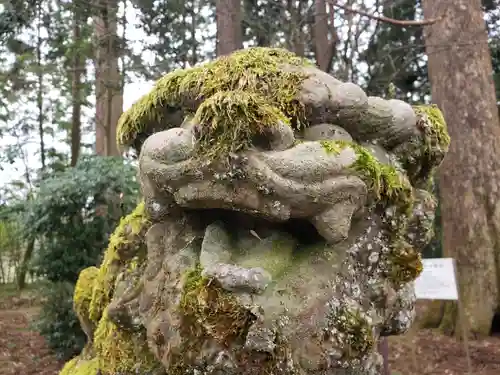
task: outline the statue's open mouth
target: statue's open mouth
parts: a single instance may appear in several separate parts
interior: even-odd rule
[[[259,217],[243,212],[221,209],[199,209],[191,210],[187,209],[186,212],[198,218],[199,227],[204,229],[214,223],[221,223],[230,235],[252,237],[259,241],[264,241],[272,237],[274,233],[279,232],[292,238],[298,247],[319,244],[326,244],[325,240],[318,232],[314,225],[305,219],[301,219],[291,218],[285,221],[272,221],[265,218]]]
[[[292,218],[285,221],[272,221],[243,212],[221,209],[202,209],[200,210],[186,210],[187,214],[192,216],[198,225],[203,238],[199,252],[200,266],[204,269],[203,274],[217,279],[225,290],[244,291],[251,293],[262,293],[270,283],[281,279],[291,265],[298,259],[307,257],[315,249],[322,249],[326,246],[326,242],[309,220]]]

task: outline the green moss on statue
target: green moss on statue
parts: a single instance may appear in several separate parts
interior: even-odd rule
[[[385,273],[395,287],[416,279],[422,271],[422,265],[420,253],[406,242],[400,239],[407,229],[407,220],[413,206],[414,200],[413,190],[409,181],[392,166],[380,162],[365,148],[354,143],[343,141],[322,141],[321,143],[326,152],[338,154],[347,147],[352,148],[358,157],[351,167],[365,182],[376,200],[386,205],[393,205],[400,209],[396,214],[396,217],[390,219],[387,228],[389,232],[390,251],[385,258]]]
[[[222,289],[215,280],[202,277],[201,272],[201,268],[197,267],[185,275],[184,288],[180,304],[181,312],[195,325],[199,324],[207,334],[221,342],[229,342],[235,338],[244,336],[251,320],[251,314],[241,306],[232,294]]]
[[[162,368],[149,349],[147,345],[146,336],[145,332],[128,332],[117,327],[107,316],[107,310],[105,310],[95,332],[93,349],[96,357],[99,370],[105,375],[114,375],[120,373],[131,374],[142,373],[153,373],[154,370]]]
[[[402,240],[397,240],[392,243],[390,251],[387,257],[387,267],[386,274],[389,279],[396,288],[402,285],[414,280],[419,276],[423,269],[421,254],[413,246]]]
[[[197,354],[205,338],[209,337],[224,345],[244,338],[254,318],[251,313],[242,307],[232,294],[222,289],[215,280],[203,277],[201,268],[199,266],[183,275],[183,291],[179,306],[179,310],[183,320],[181,328],[182,332],[183,342],[181,353],[173,353],[172,367],[168,369],[170,375],[178,375],[183,374],[190,368],[191,364],[183,362],[185,358],[191,358]]]
[[[88,267],[80,272],[78,280],[75,286],[73,302],[74,302],[74,309],[77,315],[82,319],[89,319],[89,310],[92,297],[93,287],[94,282],[98,275],[99,269],[95,267]]]
[[[146,215],[144,203],[142,201],[132,213],[123,218],[115,231],[110,238],[109,244],[100,268],[90,267],[81,271],[75,288],[74,299],[75,310],[80,317],[91,320],[96,329],[93,335],[93,342],[89,343],[93,358],[88,360],[83,354],[66,364],[60,375],[95,375],[98,370],[104,375],[114,375],[118,373],[144,373],[160,367],[147,347],[145,335],[137,332],[132,333],[119,329],[107,316],[107,308],[113,296],[117,274],[123,269],[126,272],[132,272],[143,260],[144,234],[151,225]]]
[[[420,188],[429,189],[430,180],[435,169],[441,162],[449,148],[450,140],[445,120],[439,108],[435,105],[421,105],[412,107],[417,115],[417,128],[419,129],[421,136],[404,145],[400,146],[398,152],[399,158],[409,177],[413,185]]]
[[[131,259],[140,251],[140,247],[144,246],[144,234],[151,224],[146,216],[145,207],[142,201],[132,213],[123,218],[114,233],[111,235],[108,247],[105,253],[104,259],[99,269],[99,272],[92,286],[88,286],[92,289],[92,297],[89,308],[89,316],[92,321],[97,324],[101,317],[105,308],[109,303],[113,294],[115,280],[121,266]]]
[[[371,325],[359,310],[352,310],[346,307],[341,307],[334,319],[335,319],[333,323],[336,329],[343,334],[344,360],[363,357],[366,354],[373,348],[374,343],[374,339]]]
[[[284,49],[256,47],[235,52],[195,68],[174,71],[159,80],[151,91],[137,102],[126,112],[120,118],[117,131],[117,140],[120,145],[133,146],[137,139],[143,139],[155,132],[181,125],[168,123],[168,114],[174,111],[195,112],[195,121],[200,124],[202,137],[198,143],[200,155],[209,151],[215,156],[215,151],[224,152],[237,150],[247,146],[251,136],[260,133],[265,127],[275,125],[276,121],[293,122],[294,126],[300,127],[305,121],[304,108],[296,99],[302,83],[307,76],[299,71],[285,71],[279,68],[285,65],[294,66],[309,66],[309,62]],[[213,149],[214,144],[221,144]]]
[[[249,148],[254,135],[262,133],[268,128],[274,126],[280,122],[290,125],[289,119],[276,107],[270,104],[268,99],[258,94],[237,90],[238,91],[219,92],[210,97],[199,106],[193,122],[205,125],[200,128],[198,144],[203,150],[202,154],[206,157],[211,158]],[[247,124],[252,124],[251,128]]]
[[[407,179],[392,166],[379,162],[366,148],[355,143],[338,140],[320,142],[327,153],[338,153],[342,150],[348,147],[353,149],[357,156],[356,161],[349,167],[364,180],[376,201],[389,205],[393,205],[401,209],[401,213],[407,213],[412,209],[414,199],[412,191],[412,187]]]
[[[447,126],[443,114],[437,106],[433,104],[434,105],[428,105],[414,106],[413,108],[418,117],[422,118],[426,115],[429,121],[419,125],[426,136],[426,141],[428,149],[434,148],[438,148],[445,151],[448,149],[451,140],[447,131]]]
[[[86,360],[79,357],[77,357],[68,362],[67,362],[59,374],[60,375],[97,375],[99,368],[97,359]]]

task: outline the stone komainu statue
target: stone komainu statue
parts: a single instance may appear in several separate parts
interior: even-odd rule
[[[67,363],[60,375],[119,374],[220,375],[302,375],[379,374],[382,361],[375,348],[378,337],[401,334],[409,328],[414,317],[414,294],[412,282],[422,269],[420,252],[432,236],[435,201],[428,189],[432,173],[444,157],[450,141],[442,115],[434,105],[413,107],[401,101],[368,96],[355,84],[341,82],[286,50],[252,47],[195,68],[174,71],[160,79],[149,94],[140,99],[119,120],[118,142],[139,152],[139,173],[144,201],[122,221],[111,238],[102,264],[82,271],[75,290],[74,307],[89,341],[81,355]]]

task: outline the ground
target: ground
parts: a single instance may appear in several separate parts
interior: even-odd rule
[[[36,297],[36,289],[31,289],[20,295],[16,293],[12,287],[6,288],[0,285],[0,375],[57,375],[63,364],[52,355],[46,346],[42,337],[30,329],[30,321],[36,314],[39,302]],[[467,362],[463,344],[452,338],[442,336],[430,330],[423,330],[414,335],[407,335],[399,337],[391,337],[389,341],[390,375],[468,375]],[[493,337],[486,340],[470,342],[470,351],[472,366],[471,375],[500,375],[500,337]]]
[[[403,336],[389,338],[389,360],[391,375],[493,375],[500,374],[500,336],[479,340],[469,341],[468,344],[471,362],[471,368],[468,372],[468,363],[464,343],[452,337],[444,336],[433,330],[421,330],[417,332],[412,331]],[[417,305],[417,319],[424,314],[428,306],[427,302],[419,301]]]
[[[389,341],[389,359],[391,375],[468,375],[468,368],[463,343],[459,342],[452,338],[442,336],[429,330],[422,330],[412,338],[407,336],[397,337],[391,337]],[[469,342],[469,349],[472,367],[470,375],[495,375],[500,374],[500,338],[496,337],[478,341]]]
[[[30,323],[33,317],[37,314],[39,302],[36,297],[36,289],[29,289],[25,292],[21,294],[15,292],[14,288],[0,285],[0,375],[57,375],[62,367],[64,363],[57,360],[50,352],[45,343],[43,338],[30,328]]]

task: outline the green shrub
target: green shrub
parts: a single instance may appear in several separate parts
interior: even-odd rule
[[[39,239],[39,246],[32,263],[35,273],[47,279],[51,285],[45,294],[45,300],[35,326],[60,359],[67,359],[81,351],[86,341],[85,335],[73,310],[73,290],[80,271],[85,268],[99,264],[103,252],[107,245],[109,236],[119,222],[120,218],[131,211],[137,205],[138,191],[138,184],[136,180],[136,169],[120,158],[91,156],[82,158],[76,166],[54,174],[43,180],[33,199],[28,206],[25,225],[28,237],[33,236]]]
[[[107,246],[108,238],[122,216],[128,213],[137,205],[138,187],[135,168],[125,163],[122,158],[108,157],[86,156],[73,168],[69,168],[43,180],[37,193],[29,207],[26,223],[29,235],[36,236],[41,239],[41,244],[33,261],[33,266],[37,274],[54,282],[67,281],[75,283],[81,270],[85,268],[99,263],[99,257]]]
[[[73,295],[74,285],[68,282],[62,282],[60,283],[53,283],[43,290],[43,295],[44,303],[39,314],[36,318],[33,325],[36,330],[44,337],[48,345],[60,360],[67,360],[80,353],[84,346],[86,341],[86,336],[81,328],[77,317],[73,310]]]

